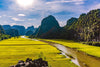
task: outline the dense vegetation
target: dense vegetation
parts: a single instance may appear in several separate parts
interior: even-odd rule
[[[10,36],[5,34],[5,32],[2,26],[0,24],[0,40],[6,39],[10,38]]]
[[[3,34],[1,35],[0,36],[0,41],[6,39],[10,38],[12,36]]]
[[[100,9],[96,9],[98,10],[93,10],[89,12],[86,14],[81,14],[77,21],[76,21],[67,29],[72,30],[74,30],[76,33],[75,32],[73,36],[76,37],[77,34],[77,40],[85,41],[89,42],[87,41],[100,41]],[[67,25],[66,26],[67,28]],[[72,33],[73,33],[73,32],[72,31]]]
[[[19,34],[18,30],[14,29],[7,29],[9,30],[5,30],[6,34],[11,36],[12,37],[20,36],[19,35]]]

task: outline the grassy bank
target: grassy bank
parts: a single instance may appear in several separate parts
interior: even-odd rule
[[[46,41],[49,41],[61,44],[68,47],[77,49],[78,50],[82,51],[90,55],[95,56],[100,58],[100,47],[92,46],[80,43],[75,42],[73,41],[60,39],[55,39],[51,40],[47,39],[49,40],[46,39]],[[44,40],[45,40],[45,39],[44,38]]]
[[[81,42],[84,44],[95,46],[100,46],[100,42],[95,42],[91,41],[89,42]]]
[[[70,61],[71,60],[64,57],[66,56],[60,55],[59,56],[60,51],[56,49],[57,48],[51,46],[46,43],[39,41],[32,40],[28,39],[20,38],[10,38],[12,39],[8,39],[6,40],[0,41],[0,67],[9,67],[10,65],[14,65],[20,60],[24,60],[29,57],[29,58],[36,59],[41,57],[45,59],[44,60],[48,61],[50,66],[53,67],[78,67]]]

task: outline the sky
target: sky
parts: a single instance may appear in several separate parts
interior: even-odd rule
[[[37,27],[41,24],[41,20],[49,15],[51,15],[55,16],[55,17],[58,21],[61,27],[62,26],[66,25],[67,20],[71,18],[72,17],[76,17],[77,19],[80,15],[80,14],[89,12],[91,10],[95,9],[99,9],[100,7],[100,0],[0,0],[0,24],[3,25],[22,25],[26,27],[34,25],[32,26]]]

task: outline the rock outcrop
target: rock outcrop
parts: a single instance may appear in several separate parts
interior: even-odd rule
[[[13,66],[9,66],[12,67],[48,67],[48,62],[43,60],[42,59],[42,58],[35,60],[34,60],[27,58],[25,62],[22,60],[18,62],[19,63]]]

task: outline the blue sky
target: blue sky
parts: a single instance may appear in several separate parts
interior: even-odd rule
[[[89,12],[91,10],[95,9],[99,9],[100,7],[100,0],[34,0],[34,2],[31,6],[27,7],[24,7],[20,6],[16,1],[18,0],[0,0],[0,24],[3,25],[22,25],[26,27],[34,25],[36,27],[37,27],[41,24],[41,20],[45,17],[49,15],[51,15],[55,16],[58,21],[60,25],[60,26],[64,26],[66,24],[67,20],[71,18],[71,17],[75,17],[78,18],[80,14]]]

